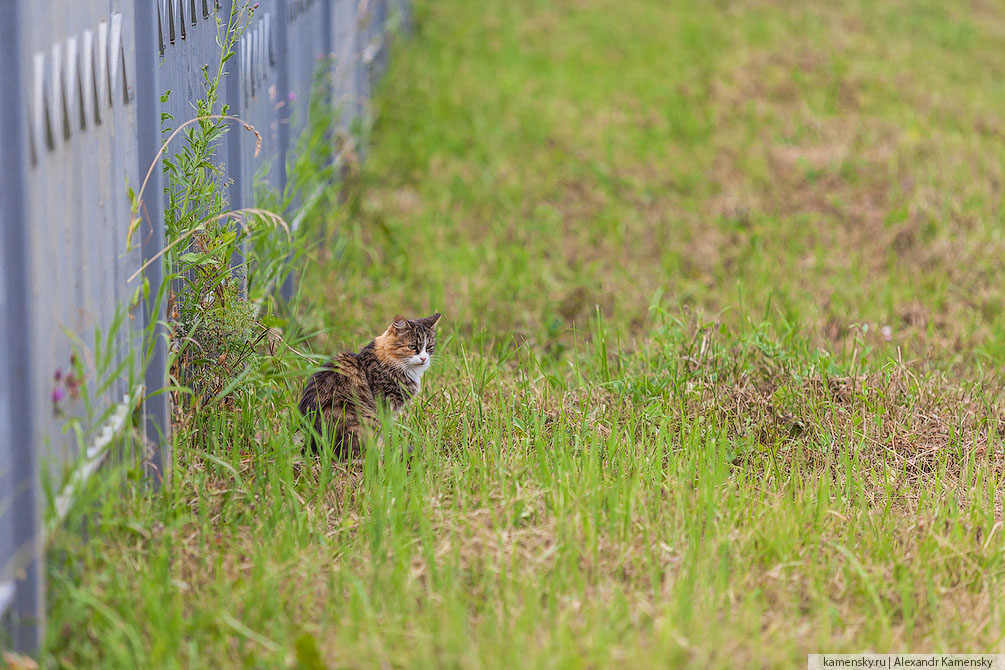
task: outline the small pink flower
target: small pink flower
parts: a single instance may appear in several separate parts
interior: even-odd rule
[[[63,399],[64,395],[62,389],[58,388],[54,388],[52,392],[51,397],[52,404],[56,405]]]
[[[62,371],[59,369],[57,369],[54,374],[54,380],[58,382],[61,380],[62,376]]]
[[[65,383],[68,391],[71,397],[75,399],[79,396],[79,390],[80,382],[73,374],[69,374],[65,379]]]
[[[260,6],[260,4],[258,3],[256,3],[252,6],[252,10],[257,10]]]
[[[296,100],[296,96],[294,92],[290,91],[288,95],[288,100],[292,102]]]

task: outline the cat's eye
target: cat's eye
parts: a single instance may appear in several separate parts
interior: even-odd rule
[[[420,351],[420,347],[417,345],[413,345],[413,349],[415,353],[419,353]]]

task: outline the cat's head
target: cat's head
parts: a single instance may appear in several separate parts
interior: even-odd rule
[[[442,314],[437,313],[423,319],[406,319],[400,315],[396,315],[383,334],[375,338],[375,346],[378,356],[387,362],[412,373],[420,374],[429,368],[436,345],[436,325]]]

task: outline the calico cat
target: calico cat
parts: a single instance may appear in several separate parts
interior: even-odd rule
[[[422,374],[429,368],[436,343],[436,325],[442,314],[438,313],[422,319],[407,320],[398,314],[385,331],[361,349],[359,353],[343,352],[307,381],[299,403],[299,411],[312,425],[317,434],[330,436],[334,454],[343,459],[360,456],[364,432],[378,433],[379,429],[378,406],[384,404],[396,417],[410,399],[419,392]],[[308,434],[305,446],[318,453],[313,434]]]

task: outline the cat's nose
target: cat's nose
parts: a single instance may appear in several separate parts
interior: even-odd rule
[[[423,354],[425,353],[419,355],[420,363],[424,363],[426,362],[428,358],[427,354]]]

